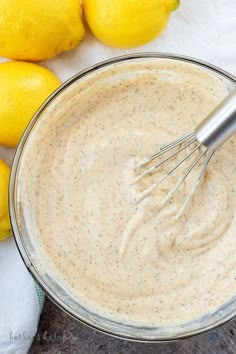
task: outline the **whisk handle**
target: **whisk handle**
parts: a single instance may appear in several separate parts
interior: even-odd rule
[[[215,150],[228,140],[236,131],[236,90],[234,90],[207,116],[205,120],[199,124],[195,130],[196,137],[202,144],[210,149]]]

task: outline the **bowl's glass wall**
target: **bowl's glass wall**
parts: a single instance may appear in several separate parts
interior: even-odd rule
[[[79,304],[79,302],[68,293],[62,283],[51,276],[44,267],[43,260],[39,255],[37,242],[31,237],[33,233],[33,221],[28,222],[30,216],[27,212],[27,208],[19,198],[17,191],[22,186],[18,184],[19,171],[24,152],[27,147],[27,141],[34,139],[34,134],[40,126],[40,119],[43,115],[46,109],[50,109],[50,103],[55,100],[60,100],[60,93],[70,89],[70,85],[78,85],[83,80],[90,78],[99,71],[104,72],[111,69],[115,65],[124,65],[131,62],[143,62],[152,60],[156,61],[161,60],[173,60],[190,63],[189,65],[199,66],[217,76],[224,82],[229,91],[230,91],[236,86],[235,78],[219,69],[202,62],[189,58],[175,56],[162,54],[139,54],[114,59],[99,64],[80,73],[61,86],[46,102],[38,111],[32,119],[25,132],[18,147],[15,157],[12,169],[10,185],[10,212],[13,231],[17,244],[25,264],[39,283],[47,293],[57,304],[74,317],[95,328],[114,335],[135,340],[148,341],[166,340],[177,339],[201,332],[214,327],[230,319],[236,315],[236,297],[214,312],[198,320],[176,326],[162,327],[138,327],[115,322],[91,312]]]

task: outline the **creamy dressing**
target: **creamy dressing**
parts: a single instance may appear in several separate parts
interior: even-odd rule
[[[175,216],[191,188],[201,165],[192,173],[171,201],[160,211],[161,204],[169,190],[174,186],[191,161],[139,203],[137,201],[145,190],[168,168],[176,164],[178,160],[171,161],[158,175],[154,173],[132,184],[139,171],[133,170],[137,163],[157,150],[162,145],[192,130],[216,105],[227,94],[224,85],[218,78],[191,65],[168,61],[153,62],[119,65],[69,87],[47,109],[28,143],[22,162],[19,178],[21,187],[19,198],[29,215],[27,223],[43,254],[41,260],[47,267],[81,303],[103,316],[120,321],[150,325],[162,325],[182,323],[202,316],[216,309],[236,294],[236,220],[235,216],[236,198],[236,166],[235,162],[236,146],[234,137],[216,153],[191,202],[180,219],[174,222]]]

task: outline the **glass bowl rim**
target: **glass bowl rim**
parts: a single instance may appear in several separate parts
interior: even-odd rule
[[[168,342],[186,338],[202,333],[206,332],[219,326],[233,319],[236,315],[236,304],[235,311],[229,315],[221,318],[218,322],[213,323],[201,328],[190,331],[182,332],[179,334],[170,334],[169,336],[152,338],[147,337],[137,338],[130,335],[126,335],[122,332],[114,332],[95,324],[88,319],[79,317],[74,310],[62,301],[58,295],[54,293],[41,277],[32,263],[21,236],[17,221],[17,215],[15,205],[16,185],[18,168],[23,150],[31,131],[43,112],[54,99],[66,88],[78,80],[95,71],[118,63],[140,59],[167,59],[190,63],[208,70],[214,73],[236,85],[236,77],[226,71],[204,61],[187,56],[169,53],[146,52],[124,55],[112,58],[95,64],[79,72],[66,81],[55,91],[47,99],[39,108],[33,116],[26,128],[17,147],[14,157],[10,175],[9,190],[8,199],[9,197],[9,212],[13,235],[19,252],[24,263],[28,270],[36,281],[42,288],[50,299],[61,309],[75,319],[91,328],[114,337],[139,342],[146,342],[153,343]]]

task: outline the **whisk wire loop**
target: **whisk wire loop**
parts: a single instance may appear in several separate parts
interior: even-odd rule
[[[180,166],[197,150],[201,147],[202,144],[200,143],[189,153],[179,162],[165,174],[164,174],[162,178],[155,182],[148,188],[144,191],[140,197],[139,199],[138,197],[137,203],[139,203],[145,198],[157,187],[163,182]],[[174,153],[172,157],[174,157],[177,154],[185,149],[189,146],[194,142],[197,140],[195,139],[194,139],[187,144],[185,146],[181,148],[175,153]],[[136,180],[136,182],[151,172],[148,169],[147,171],[140,175]],[[156,168],[160,166],[169,160],[171,157],[168,157],[168,158],[164,160],[155,167]]]
[[[199,156],[192,163],[185,173],[177,182],[173,188],[168,192],[161,205],[159,212],[163,209],[168,202],[173,198],[174,194],[178,191],[192,171],[203,158],[206,157],[203,163],[199,173],[196,178],[193,185],[184,202],[175,216],[174,219],[177,220],[180,218],[193,196],[206,170],[207,166],[211,159],[215,151],[211,149],[208,155],[209,150],[206,146],[204,150],[205,151],[201,151],[203,144],[197,140],[194,130],[171,143],[160,148],[158,152],[152,155],[147,158],[140,164],[136,168],[136,170],[143,167],[149,163],[167,153],[173,149],[179,147],[176,151],[158,163],[153,166],[148,168],[137,177],[131,184],[135,184],[146,176],[151,174],[151,173],[186,149],[195,144],[192,150],[185,155],[175,166],[170,169],[160,178],[143,191],[140,197],[136,200],[136,204],[138,204],[150,195],[154,189],[158,187],[197,151],[201,152]]]

